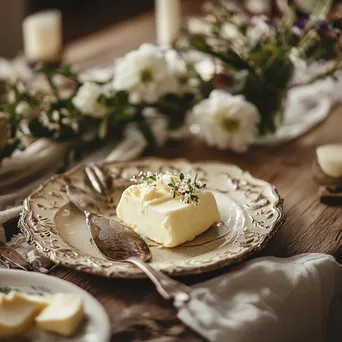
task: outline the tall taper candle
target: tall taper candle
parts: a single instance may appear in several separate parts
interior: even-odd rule
[[[33,63],[38,62],[55,63],[60,61],[62,50],[62,18],[60,10],[48,10],[35,13],[25,18],[23,22],[23,34],[25,55],[28,61]]]
[[[176,39],[179,34],[181,22],[181,11],[180,0],[155,0],[156,16],[156,21],[157,41],[160,46],[165,47],[170,47],[173,41]]]

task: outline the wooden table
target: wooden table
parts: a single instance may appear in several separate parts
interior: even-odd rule
[[[328,119],[308,134],[290,143],[273,148],[259,147],[252,148],[246,155],[238,155],[209,148],[199,142],[192,140],[180,143],[170,143],[157,155],[168,158],[184,157],[192,161],[209,160],[218,160],[236,164],[240,167],[251,172],[254,176],[275,184],[285,201],[287,221],[278,233],[260,255],[268,255],[286,257],[305,252],[320,252],[332,254],[341,262],[342,258],[342,208],[327,207],[318,201],[317,186],[313,180],[311,167],[316,145],[338,142],[342,143],[342,107],[336,107],[332,112]],[[195,334],[177,320],[175,311],[170,304],[161,299],[149,281],[145,280],[109,280],[83,274],[60,268],[55,271],[54,275],[72,282],[87,290],[102,303],[110,316],[112,323],[113,341],[203,341]],[[115,57],[121,55],[147,41],[154,41],[154,23],[152,14],[147,14],[95,34],[72,44],[66,50],[66,60],[79,63],[83,68],[112,63]],[[227,271],[226,269],[215,273],[182,279],[185,283],[192,284]]]

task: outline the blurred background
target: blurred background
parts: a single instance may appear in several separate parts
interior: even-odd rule
[[[63,19],[63,38],[65,43],[69,42],[124,21],[144,13],[153,11],[154,5],[154,0],[52,0],[48,1],[44,0],[13,0],[9,1],[1,1],[0,14],[0,56],[8,58],[14,57],[23,49],[22,34],[22,20],[29,14],[42,10],[50,8],[57,8],[62,11]],[[277,2],[281,3],[285,0],[240,0],[236,2],[250,10],[259,13],[270,12]],[[182,7],[183,15],[191,14],[192,15],[199,13],[204,0],[182,0]],[[316,0],[293,0],[300,7],[304,9],[312,7]],[[139,35],[139,29],[136,34]]]
[[[49,1],[41,0],[11,0],[11,1],[1,1],[0,22],[0,55],[7,58],[15,56],[23,48],[22,35],[22,21],[27,15],[44,9],[53,8],[61,9],[63,16],[64,41],[68,42],[119,22],[148,11],[152,10],[154,6],[154,0],[127,0],[123,1],[101,0],[53,0]]]

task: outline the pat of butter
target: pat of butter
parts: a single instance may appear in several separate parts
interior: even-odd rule
[[[327,145],[319,146],[316,151],[317,155],[317,159],[318,163],[325,174],[331,177],[337,178],[342,177],[342,144],[333,144]]]
[[[47,331],[57,333],[61,335],[68,336],[74,334],[79,327],[82,322],[84,318],[84,310],[82,298],[75,295],[67,294],[55,294],[50,304],[46,309],[42,311],[40,315],[36,317],[35,321],[40,328]]]
[[[197,205],[184,203],[179,198],[174,198],[168,189],[159,184],[147,190],[143,183],[131,186],[124,191],[117,208],[117,214],[120,219],[135,230],[141,236],[146,237],[161,244],[166,247],[174,247],[191,240],[208,229],[214,223],[220,220],[220,216],[214,195],[209,191],[202,191],[198,194],[199,202]]]
[[[6,296],[1,296],[0,303],[0,336],[4,337],[8,337],[18,335],[29,329],[33,322],[36,315],[38,315],[40,311],[46,307],[48,303],[41,300],[36,299],[36,296],[29,296],[13,291]]]

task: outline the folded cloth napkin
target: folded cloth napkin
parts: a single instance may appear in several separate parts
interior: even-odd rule
[[[305,254],[285,259],[270,257],[260,258],[247,262],[235,270],[226,274],[195,286],[192,293],[192,298],[186,306],[180,307],[178,317],[187,325],[210,341],[221,342],[306,342],[335,342],[342,341],[342,268],[331,255],[319,254]]]

